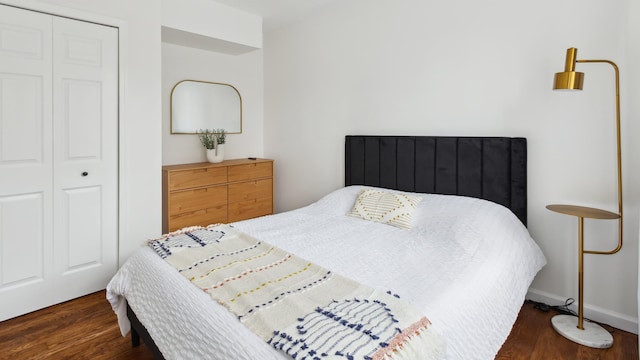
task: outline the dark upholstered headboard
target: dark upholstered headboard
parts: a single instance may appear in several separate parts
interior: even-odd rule
[[[487,137],[441,137],[419,136],[354,136],[350,135],[346,137],[345,154],[345,186],[354,185],[363,185],[380,187],[412,192],[457,195],[486,199],[500,204],[511,209],[523,223],[527,224],[527,151],[526,138]]]

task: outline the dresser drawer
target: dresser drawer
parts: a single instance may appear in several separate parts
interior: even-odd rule
[[[170,217],[168,231],[174,231],[190,226],[205,226],[218,223],[227,223],[227,205],[220,205],[220,206],[204,209],[197,211],[184,213]]]
[[[227,167],[213,167],[211,168],[199,168],[177,171],[173,171],[169,173],[168,186],[169,191],[207,186],[210,185],[223,184],[227,182]]]
[[[208,187],[188,190],[176,191],[169,193],[169,213],[175,215],[224,205],[227,203],[227,188],[224,184],[220,186]]]
[[[229,184],[228,221],[232,222],[255,217],[271,214],[273,213],[273,179],[264,179],[237,183]]]
[[[269,178],[270,179],[263,179],[230,184],[228,186],[229,203],[236,203],[246,201],[262,199],[268,198],[272,198],[273,186],[273,180]]]
[[[266,199],[257,199],[230,204],[228,206],[228,221],[232,222],[273,214],[273,207],[272,198]]]
[[[234,182],[255,179],[264,178],[273,176],[273,169],[272,162],[259,162],[247,164],[231,166],[228,169],[228,182]]]

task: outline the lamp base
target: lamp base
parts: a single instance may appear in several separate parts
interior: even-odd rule
[[[613,338],[610,333],[599,325],[595,323],[587,321],[583,321],[584,330],[577,328],[578,320],[577,316],[567,315],[555,315],[551,320],[553,328],[561,335],[570,340],[582,345],[594,348],[608,348],[612,346],[613,342]]]

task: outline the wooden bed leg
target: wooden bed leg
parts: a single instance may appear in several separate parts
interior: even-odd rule
[[[132,347],[138,347],[141,343],[141,339],[153,354],[155,359],[160,360],[164,360],[164,357],[151,337],[146,329],[129,306],[127,303],[127,316],[131,323],[131,328],[130,332],[131,336],[131,343]]]
[[[140,345],[140,336],[136,330],[132,327],[130,332],[131,336],[131,343],[132,347],[136,347]]]

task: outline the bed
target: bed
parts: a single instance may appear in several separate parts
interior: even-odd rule
[[[347,136],[345,142],[345,187],[332,192],[311,205],[293,211],[235,223],[234,228],[314,262],[369,286],[401,294],[403,299],[424,313],[444,342],[447,359],[493,359],[511,330],[531,282],[546,260],[526,229],[526,139],[486,137]],[[146,245],[133,255],[120,269],[107,287],[107,297],[116,313],[123,336],[131,331],[134,346],[140,336],[159,359],[287,359],[292,358],[269,345],[241,324],[236,317],[174,270]],[[416,196],[421,200],[414,211],[409,230],[348,215],[362,192],[367,190]]]

